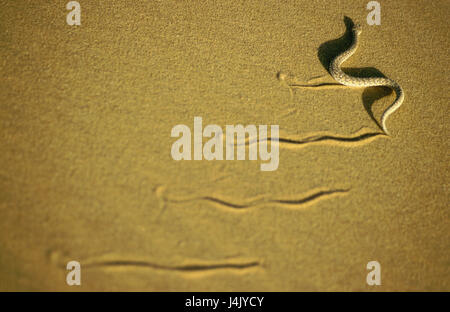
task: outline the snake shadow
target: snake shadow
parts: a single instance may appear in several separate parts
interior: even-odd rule
[[[336,39],[328,41],[320,45],[317,55],[323,67],[324,67],[327,72],[333,59],[344,51],[348,49],[352,41],[352,30],[354,23],[349,17],[345,16],[344,21],[346,28],[345,33],[340,37]],[[363,91],[362,98],[363,104],[365,109],[371,118],[382,131],[382,127],[374,116],[372,109],[373,104],[378,100],[392,94],[392,89],[387,87],[368,87]],[[363,78],[380,77],[387,78],[384,74],[375,68],[371,67],[366,67],[362,68],[343,68],[344,72],[352,76]]]

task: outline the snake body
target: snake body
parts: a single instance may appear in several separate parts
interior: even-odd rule
[[[381,118],[381,126],[385,134],[389,135],[386,126],[386,121],[389,116],[400,107],[404,99],[404,94],[403,90],[399,84],[393,80],[388,78],[380,77],[363,78],[351,76],[343,72],[340,66],[344,62],[355,53],[358,44],[359,36],[361,33],[361,26],[357,23],[352,29],[353,40],[350,47],[345,51],[332,60],[329,69],[331,76],[339,83],[343,85],[354,87],[386,86],[392,88],[396,94],[396,99],[384,112]]]

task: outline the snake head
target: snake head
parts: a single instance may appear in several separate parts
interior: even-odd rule
[[[354,32],[359,35],[362,31],[362,27],[361,24],[357,23],[355,24],[354,25],[352,29],[353,31]]]

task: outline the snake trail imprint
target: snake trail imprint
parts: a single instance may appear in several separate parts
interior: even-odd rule
[[[301,148],[313,145],[328,145],[352,147],[369,143],[378,137],[383,136],[383,133],[378,132],[374,132],[366,128],[361,128],[360,130],[347,136],[335,134],[330,132],[318,132],[309,134],[302,137],[296,137],[288,135],[284,136],[281,135],[277,138],[280,148]],[[244,142],[237,145],[247,145],[247,146],[259,143],[255,138],[246,138]],[[273,137],[269,136],[265,139],[259,141],[273,141]]]
[[[318,189],[310,191],[302,196],[301,198],[283,198],[285,199],[276,198],[266,194],[252,198],[248,198],[243,200],[237,200],[231,201],[218,196],[195,196],[188,198],[180,199],[170,198],[166,198],[166,202],[175,204],[180,203],[184,203],[196,201],[205,201],[219,206],[223,208],[243,211],[255,207],[265,205],[272,205],[284,208],[300,209],[308,207],[310,205],[326,199],[340,195],[346,195],[351,189]]]
[[[227,271],[235,273],[249,273],[255,269],[263,269],[263,262],[259,259],[253,259],[245,257],[228,257],[214,261],[208,261],[197,259],[192,259],[176,264],[168,264],[156,262],[146,259],[141,256],[126,255],[115,253],[107,253],[100,255],[96,255],[82,259],[80,262],[83,268],[88,269],[150,269],[164,271],[171,271],[189,275],[196,274],[201,277],[202,274],[213,273],[223,271]],[[56,249],[48,251],[47,257],[52,264],[65,270],[70,257],[60,250]]]

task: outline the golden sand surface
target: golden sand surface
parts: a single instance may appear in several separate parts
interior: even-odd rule
[[[450,291],[449,190],[449,95],[449,1],[382,1],[380,26],[366,24],[367,1],[81,1],[81,26],[68,26],[65,2],[1,0],[0,5],[0,290],[65,291],[143,290],[148,291]],[[194,116],[202,116],[204,125],[280,125],[279,166],[276,171],[260,171],[260,161],[173,161],[171,129],[180,123],[193,127]],[[330,77],[325,66],[351,42],[343,16],[363,25],[359,49],[342,67],[350,73],[365,75],[382,74],[400,83],[406,95],[404,103],[386,122],[392,136],[382,136],[376,122],[396,95],[383,88],[334,88],[305,90],[288,87],[318,76]],[[67,286],[65,264],[73,259],[81,263],[82,286]],[[366,285],[367,262],[374,260],[381,264],[382,286]]]

